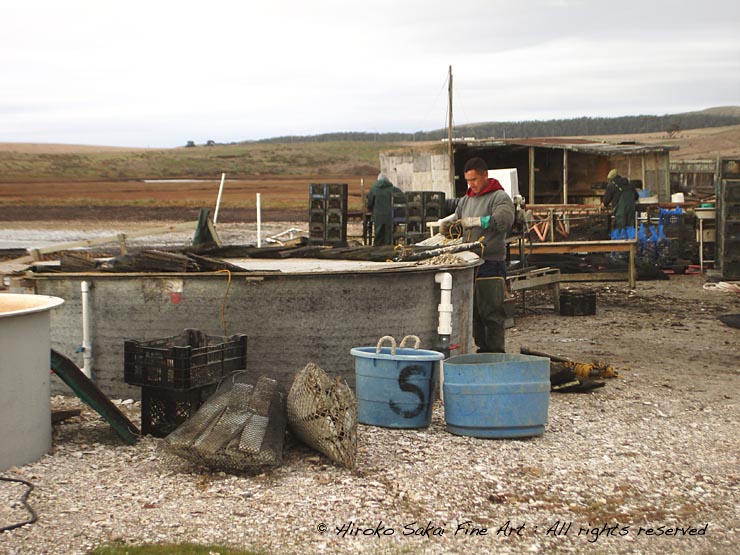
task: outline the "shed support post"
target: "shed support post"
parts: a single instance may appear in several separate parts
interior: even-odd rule
[[[535,151],[534,147],[529,147],[529,163],[528,167],[529,183],[529,197],[526,199],[528,204],[535,204]]]
[[[564,149],[563,152],[563,204],[568,204],[568,151]]]

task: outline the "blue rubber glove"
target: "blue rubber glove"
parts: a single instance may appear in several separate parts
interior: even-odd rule
[[[488,215],[480,218],[480,224],[483,229],[487,229],[491,227],[491,217],[492,216]]]

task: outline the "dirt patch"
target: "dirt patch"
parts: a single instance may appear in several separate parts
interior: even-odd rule
[[[0,222],[77,221],[185,221],[197,218],[200,207],[208,207],[214,214],[220,181],[214,180],[180,181],[164,181],[17,182],[0,183]],[[267,221],[290,221],[307,219],[309,203],[309,185],[313,183],[348,183],[348,209],[352,211],[362,210],[362,183],[359,178],[350,176],[334,177],[292,177],[259,176],[241,180],[227,180],[224,186],[218,218],[219,222],[256,222],[256,194],[261,194],[262,220]],[[369,191],[371,183],[365,182],[365,192]]]

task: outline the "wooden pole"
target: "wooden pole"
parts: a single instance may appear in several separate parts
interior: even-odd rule
[[[452,138],[453,116],[453,81],[452,68],[450,64],[448,72],[448,148],[449,170],[449,174],[450,186],[452,197],[456,196],[454,159]]]
[[[568,204],[568,152],[565,148],[563,151],[563,204]]]
[[[530,204],[535,204],[535,151],[534,147],[529,147],[529,197],[526,201]]]

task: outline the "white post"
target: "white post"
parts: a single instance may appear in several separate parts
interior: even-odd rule
[[[218,215],[220,204],[225,178],[225,173],[222,173],[217,199],[214,215],[213,222],[215,225],[217,222]]]
[[[261,194],[257,192],[256,197],[257,224],[257,247],[261,249]]]
[[[82,318],[83,338],[82,344],[83,362],[83,366],[82,370],[85,376],[90,379],[92,378],[92,345],[91,336],[89,296],[90,284],[86,281],[81,281]]]

